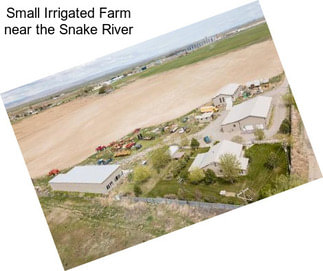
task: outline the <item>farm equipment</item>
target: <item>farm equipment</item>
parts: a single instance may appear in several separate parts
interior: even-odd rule
[[[113,159],[111,158],[110,158],[106,160],[102,159],[99,159],[97,162],[98,165],[106,165],[110,163],[110,161],[111,163]]]
[[[210,142],[211,144],[211,138],[210,140],[209,136],[205,136],[203,139],[205,143],[209,144]]]
[[[178,126],[177,125],[173,125],[171,128],[170,133],[174,133],[178,130]]]
[[[120,157],[127,156],[131,154],[131,151],[129,150],[123,150],[116,152],[114,155],[114,157]]]
[[[178,131],[179,134],[181,134],[185,132],[185,129],[184,128],[180,128]]]
[[[125,145],[126,150],[127,149],[131,149],[136,143],[135,142],[131,142]]]
[[[101,145],[97,147],[96,150],[98,152],[105,150],[107,147],[103,145]]]
[[[57,169],[51,169],[53,170],[49,171],[48,176],[55,176],[61,172]]]
[[[153,136],[146,136],[141,139],[143,140],[152,140],[156,138]]]
[[[141,144],[137,144],[133,147],[135,147],[135,149],[139,150],[140,148],[141,150],[142,146]]]

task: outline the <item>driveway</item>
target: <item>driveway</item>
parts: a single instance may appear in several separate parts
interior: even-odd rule
[[[280,125],[284,119],[287,115],[287,109],[282,98],[282,97],[288,90],[288,82],[286,78],[285,78],[281,85],[272,90],[260,95],[273,97],[272,103],[273,105],[273,121],[271,127],[267,130],[265,130],[266,139],[270,139],[278,132]],[[224,111],[218,114],[220,115],[215,120],[211,121],[209,125],[199,132],[194,135],[193,137],[197,138],[201,144],[201,146],[209,146],[203,140],[204,136],[209,136],[212,141],[218,140],[220,141],[225,139],[230,140],[235,136],[240,135],[245,141],[249,141],[254,139],[254,135],[252,134],[241,133],[241,131],[229,132],[226,133],[221,131],[221,124],[229,112],[230,111]]]

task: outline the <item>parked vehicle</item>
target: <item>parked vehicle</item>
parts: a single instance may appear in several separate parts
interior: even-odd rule
[[[210,140],[209,136],[205,136],[203,139],[205,143],[209,144],[210,142],[211,144],[211,138]]]
[[[131,142],[125,145],[126,150],[127,149],[131,149],[131,147],[132,147],[137,143],[133,142]]]
[[[122,150],[120,151],[115,153],[114,156],[115,157],[119,157],[126,156],[131,154],[131,151],[129,150]]]
[[[133,147],[135,147],[135,149],[139,150],[140,148],[141,150],[142,146],[141,144],[137,144]]]
[[[49,171],[48,176],[54,176],[60,173],[61,172],[57,169],[51,169],[53,170]]]
[[[101,145],[97,147],[96,150],[98,152],[105,150],[107,147],[103,145]]]
[[[113,160],[114,159],[110,158],[106,160],[102,159],[99,159],[97,162],[98,165],[106,165],[113,161]]]

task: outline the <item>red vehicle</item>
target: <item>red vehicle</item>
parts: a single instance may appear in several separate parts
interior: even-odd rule
[[[106,146],[102,145],[101,145],[97,147],[96,150],[98,152],[102,151],[106,149]]]
[[[114,141],[110,143],[109,142],[108,147],[110,147],[114,146],[117,142]]]
[[[49,171],[48,175],[50,176],[54,176],[60,173],[61,172],[57,169],[51,169],[53,170]]]
[[[137,143],[133,142],[131,142],[126,145],[125,146],[126,149],[131,149],[131,147],[132,147]]]

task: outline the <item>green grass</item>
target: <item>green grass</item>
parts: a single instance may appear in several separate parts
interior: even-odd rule
[[[112,85],[118,88],[126,83],[137,79],[138,78],[142,78],[163,72],[174,69],[179,68],[183,66],[195,63],[205,59],[227,53],[231,51],[249,46],[253,44],[261,42],[272,38],[271,37],[267,24],[263,23],[254,27],[241,32],[231,37],[223,39],[217,42],[204,47],[197,50],[185,56],[180,57],[172,61],[165,63],[161,65],[152,67],[141,73],[123,79]]]
[[[187,181],[181,184],[174,180],[169,181],[163,180],[159,181],[156,185],[150,192],[145,195],[148,197],[164,197],[165,195],[174,194],[178,196],[180,188],[184,192],[182,198],[182,199],[191,200],[197,200],[195,194],[197,189],[202,193],[202,201],[227,203],[234,204],[243,204],[244,202],[237,198],[220,196],[219,193],[222,190],[238,193],[243,189],[248,187],[255,195],[254,201],[258,199],[260,189],[269,181],[282,174],[287,175],[288,173],[288,163],[286,155],[280,144],[263,144],[259,145],[254,145],[246,151],[246,156],[250,158],[250,162],[247,176],[241,176],[236,182],[232,184],[225,181],[220,178],[217,178],[216,184],[208,185],[201,183],[197,185],[192,184]],[[278,157],[278,166],[276,169],[272,170],[267,169],[264,165],[268,156],[272,152],[276,153]],[[189,167],[189,164],[186,168],[186,171]],[[193,159],[191,159],[190,164],[192,163]]]

